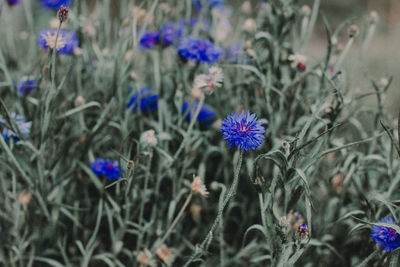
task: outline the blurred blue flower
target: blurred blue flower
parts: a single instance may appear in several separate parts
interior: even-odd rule
[[[184,20],[181,20],[177,22],[166,22],[162,28],[161,27],[162,44],[165,46],[172,45],[178,42],[182,36],[184,32],[185,28],[185,24]]]
[[[178,47],[178,51],[179,55],[188,60],[194,60],[201,63],[214,63],[218,61],[223,53],[223,50],[219,47],[214,45],[210,40],[206,39],[198,39],[192,36],[190,36],[183,39],[180,43]]]
[[[376,225],[372,226],[370,235],[373,240],[378,244],[382,246],[385,251],[390,252],[394,250],[400,246],[400,235],[393,229],[389,227],[379,226],[374,226]],[[378,222],[383,223],[385,223],[397,225],[395,221],[394,221],[392,217],[386,217],[379,220],[378,221]]]
[[[210,107],[204,104],[201,108],[197,118],[197,120],[201,125],[209,127],[216,119],[216,114],[214,110]],[[193,106],[192,111],[189,111],[185,117],[186,121],[190,122],[191,118],[191,113],[196,111],[199,103],[198,99],[197,101],[194,102]],[[188,101],[184,101],[182,105],[182,113],[186,113],[189,108],[190,104]]]
[[[72,0],[39,0],[39,1],[44,6],[51,9],[58,9],[62,6],[66,7],[70,5],[71,1]]]
[[[225,60],[232,63],[236,63],[245,59],[245,57],[242,53],[242,46],[239,44],[234,44],[229,46],[228,46],[225,53]]]
[[[96,160],[90,163],[90,166],[92,170],[96,175],[103,176],[107,177],[109,180],[118,179],[120,178],[119,168],[119,164],[118,160],[113,161],[108,159],[97,158]],[[124,170],[121,166],[121,172],[124,172]]]
[[[12,6],[17,4],[21,1],[19,0],[6,0],[9,5]]]
[[[261,145],[264,138],[265,129],[257,119],[256,114],[250,114],[248,110],[246,113],[242,110],[241,114],[234,113],[230,115],[222,122],[221,131],[230,148],[234,145],[243,150],[247,151],[250,149],[254,150]]]
[[[192,3],[194,7],[198,10],[201,10],[203,7],[203,3],[204,4],[206,5],[204,7],[209,8],[213,8],[222,6],[224,4],[225,0],[192,0]]]
[[[158,96],[154,91],[153,93],[150,87],[144,87],[139,90],[135,91],[133,95],[130,99],[127,106],[127,109],[131,109],[134,111],[136,111],[138,107],[138,103],[140,103],[139,105],[140,109],[142,112],[146,112],[151,111],[157,109],[158,105]]]
[[[60,31],[57,42],[57,49],[58,53],[65,54],[71,54],[75,48],[79,46],[79,42],[77,38],[75,31],[61,30]],[[53,49],[55,45],[57,30],[53,29],[48,30],[41,30],[38,35],[37,40],[39,46],[46,50],[50,48]]]
[[[16,89],[17,89],[19,93],[23,95],[23,94],[27,93],[27,94],[32,92],[37,86],[37,81],[34,79],[26,79],[15,83],[14,85]]]
[[[20,131],[24,138],[28,138],[31,129],[32,123],[33,122],[26,122],[23,116],[21,115],[17,115],[17,114],[13,112],[10,115],[12,120],[14,120],[16,127],[18,127],[19,131]],[[5,141],[7,141],[11,138],[13,138],[14,142],[16,142],[20,140],[17,134],[6,126],[7,124],[5,119],[4,118],[0,116],[0,129],[3,137]]]
[[[160,36],[158,32],[156,31],[152,32],[144,32],[140,40],[140,48],[143,49],[151,49],[158,43]]]

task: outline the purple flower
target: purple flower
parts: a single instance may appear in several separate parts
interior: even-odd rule
[[[246,113],[242,110],[241,114],[234,113],[230,115],[222,122],[221,131],[230,148],[235,145],[240,149],[247,151],[250,149],[254,150],[259,147],[262,143],[264,136],[265,129],[257,119],[256,114],[250,114],[248,110]]]
[[[62,6],[66,7],[70,5],[71,1],[72,0],[40,0],[38,1],[42,3],[41,4],[47,8],[54,9],[58,9]]]
[[[15,113],[11,113],[11,119],[15,122],[16,128],[17,126],[24,138],[27,138],[29,135],[32,123],[33,122],[26,122],[23,116],[19,115]],[[7,141],[11,138],[13,138],[14,142],[16,142],[20,140],[20,139],[16,133],[12,130],[5,125],[7,125],[6,120],[2,117],[0,115],[0,131],[5,141]]]
[[[139,90],[135,91],[135,92],[132,97],[131,97],[127,106],[128,110],[130,108],[134,111],[136,111],[138,107],[138,103],[139,103],[140,111],[145,112],[151,111],[157,109],[158,105],[158,96],[154,91],[153,93],[150,87],[144,87]]]
[[[15,83],[14,85],[17,90],[18,90],[20,94],[24,95],[26,93],[28,94],[32,92],[37,86],[37,81],[33,79],[26,79]]]
[[[179,55],[188,60],[193,60],[202,63],[214,63],[218,61],[223,53],[223,50],[219,47],[214,45],[210,40],[206,39],[198,39],[190,35],[181,41],[178,47],[178,51]]]
[[[108,159],[97,158],[96,161],[91,162],[90,165],[91,168],[94,173],[99,176],[104,176],[108,178],[109,180],[118,179],[120,178],[119,166],[119,162],[117,160],[113,161]],[[121,172],[124,172],[124,170],[121,166]]]
[[[143,49],[152,49],[158,42],[160,37],[158,32],[156,31],[154,32],[144,32],[140,40],[140,48]]]
[[[71,54],[75,48],[79,46],[79,42],[76,35],[74,31],[60,30],[56,46],[58,53],[65,54]],[[41,30],[38,35],[37,39],[39,46],[46,50],[50,48],[54,50],[57,31],[58,30],[52,29],[48,30]]]
[[[400,235],[393,229],[389,227],[381,226],[374,226],[376,225],[372,226],[370,235],[373,240],[378,244],[382,246],[385,251],[390,252],[394,250],[400,246]],[[386,217],[379,220],[378,221],[378,222],[391,224],[398,225],[393,219],[392,217]]]
[[[232,63],[236,63],[245,59],[245,57],[242,52],[242,46],[239,44],[234,44],[228,47],[227,48],[225,54],[225,60]]]
[[[212,125],[212,124],[216,119],[216,114],[214,110],[210,107],[204,104],[201,108],[197,118],[197,120],[202,126],[206,126],[208,127]],[[193,105],[192,111],[189,111],[185,117],[186,121],[190,122],[191,118],[191,113],[196,111],[198,106],[199,101],[195,101]],[[184,101],[182,105],[182,112],[184,113],[189,109],[190,103],[186,101]]]
[[[9,5],[12,6],[17,4],[21,1],[19,0],[6,0]]]
[[[184,20],[181,20],[175,23],[173,22],[166,22],[164,26],[163,26],[161,30],[162,42],[163,45],[166,46],[174,44],[180,40],[184,32],[185,28],[185,24]]]

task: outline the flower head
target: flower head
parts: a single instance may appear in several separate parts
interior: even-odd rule
[[[298,71],[302,72],[306,70],[306,60],[307,60],[306,56],[299,54],[291,54],[293,55],[289,55],[288,60],[291,61],[291,67],[293,68],[297,68]]]
[[[46,50],[50,48],[50,49],[54,49],[55,45],[58,53],[65,54],[72,54],[75,48],[79,47],[79,42],[76,35],[74,31],[60,30],[59,35],[57,41],[57,45],[56,40],[57,30],[53,29],[50,30],[41,30],[38,35],[37,39],[39,46]]]
[[[15,83],[14,85],[16,89],[17,89],[20,94],[31,93],[37,86],[37,81],[33,79],[25,79]]]
[[[222,70],[218,67],[212,66],[209,70],[207,74],[203,74],[196,76],[195,80],[194,81],[194,87],[200,89],[204,90],[207,94],[211,94],[216,88],[221,87],[221,84],[223,80],[223,74]]]
[[[300,225],[297,228],[296,232],[296,236],[301,239],[305,238],[306,236],[307,238],[308,232],[308,228],[306,224],[304,223]]]
[[[240,115],[235,112],[227,117],[222,123],[221,130],[224,136],[224,140],[227,141],[230,148],[234,145],[243,150],[247,151],[250,149],[254,150],[261,145],[264,138],[265,129],[257,119],[256,114],[250,114],[248,110],[246,113],[243,110]]]
[[[156,31],[152,32],[148,31],[149,32],[144,32],[140,40],[140,48],[144,50],[147,49],[151,49],[158,43],[160,36],[158,32]]]
[[[52,9],[58,9],[62,6],[66,7],[70,5],[71,1],[72,0],[39,0],[44,7]]]
[[[23,116],[19,115],[15,113],[11,113],[10,115],[11,119],[15,122],[16,128],[17,126],[19,130],[24,138],[28,138],[32,124],[32,122],[26,122]],[[5,119],[4,118],[0,116],[0,131],[2,135],[6,142],[7,141],[11,138],[13,138],[14,142],[16,142],[20,140],[17,134],[12,130],[8,128],[7,129],[7,124]]]
[[[128,110],[130,108],[134,111],[138,110],[138,105],[142,112],[146,112],[151,111],[157,109],[158,105],[158,95],[152,91],[150,87],[144,87],[134,93],[132,97],[131,97],[127,106]]]
[[[390,252],[394,250],[400,246],[400,235],[393,229],[389,227],[381,226],[374,226],[376,225],[372,226],[370,235],[373,240],[378,244],[382,246],[385,251]],[[378,221],[378,222],[391,224],[397,225],[395,221],[394,221],[392,217],[386,217],[379,220]]]
[[[216,118],[216,114],[214,110],[210,107],[204,104],[201,108],[197,118],[197,120],[202,126],[206,126],[207,127],[212,125]],[[182,112],[185,113],[189,109],[190,103],[186,101],[184,101],[182,105]],[[199,102],[200,101],[196,100],[193,105],[192,112],[193,110],[194,113],[198,106]],[[184,119],[189,122],[191,119],[191,111],[189,111]]]
[[[198,39],[192,36],[190,36],[185,38],[179,43],[178,50],[179,55],[188,60],[193,60],[202,63],[214,63],[218,61],[223,53],[223,50],[219,47],[214,45],[210,40],[206,39]]]
[[[118,179],[120,178],[119,166],[119,162],[117,160],[113,161],[108,159],[97,158],[96,160],[90,163],[90,166],[92,170],[96,175],[103,176],[107,177],[109,180]],[[124,172],[124,170],[121,166],[121,172]]]
[[[193,192],[199,194],[203,196],[207,196],[209,193],[206,188],[203,182],[199,176],[197,176],[193,175],[193,180],[190,187]]]
[[[183,19],[175,23],[173,22],[167,22],[161,29],[162,45],[166,46],[174,44],[180,40],[184,32],[185,27],[185,23]]]

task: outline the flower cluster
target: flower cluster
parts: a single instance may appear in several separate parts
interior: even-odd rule
[[[179,43],[178,48],[178,54],[187,60],[193,60],[197,62],[204,63],[214,63],[218,61],[223,54],[223,50],[219,47],[213,44],[210,40],[206,39],[200,39],[190,36],[185,38]]]
[[[53,29],[48,30],[41,30],[38,35],[37,39],[39,46],[46,50],[50,48],[51,49],[57,48],[58,53],[65,54],[72,54],[75,48],[79,47],[79,42],[77,37],[74,31],[60,30],[59,34],[56,45],[56,40],[57,30]]]
[[[235,145],[240,149],[246,151],[251,149],[253,150],[259,147],[262,143],[264,136],[265,128],[261,124],[261,122],[257,121],[257,116],[254,114],[250,114],[248,110],[246,113],[243,110],[240,114],[234,113],[230,115],[222,122],[221,131],[230,148]]]
[[[107,177],[109,180],[118,179],[120,178],[119,166],[119,162],[117,160],[113,161],[108,159],[97,158],[96,160],[90,163],[90,166],[92,170],[96,175],[103,176]],[[124,170],[121,166],[121,172],[124,172]]]
[[[372,226],[370,235],[373,240],[378,244],[382,246],[385,251],[390,252],[396,249],[396,248],[400,247],[400,235],[393,228],[382,226],[374,226],[376,225]],[[386,223],[390,224],[397,225],[393,218],[391,217],[386,217],[379,220],[377,221],[381,223]]]
[[[15,113],[11,113],[11,118],[15,123],[23,137],[23,138],[27,138],[29,136],[31,127],[32,126],[32,122],[26,122],[23,116],[19,115]],[[16,142],[20,140],[17,134],[7,126],[6,120],[2,117],[0,115],[0,130],[3,137],[5,141],[8,141],[11,137],[15,143]]]

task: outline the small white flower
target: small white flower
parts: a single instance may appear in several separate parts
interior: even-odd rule
[[[223,74],[222,70],[218,67],[212,66],[209,70],[207,74],[203,74],[196,76],[196,77],[194,81],[194,88],[201,89],[206,93],[209,94],[213,93],[216,88],[221,87],[221,84],[223,80]]]
[[[153,147],[157,145],[157,141],[154,130],[148,130],[144,132],[143,132],[140,138],[140,143],[144,145],[145,147],[150,146],[148,147]]]

